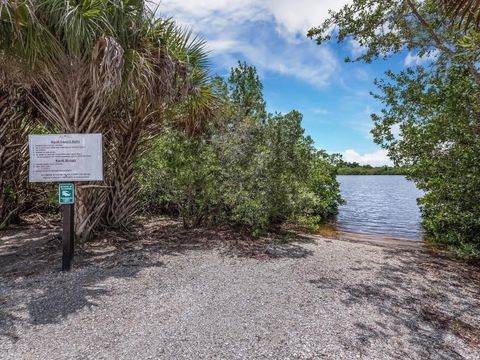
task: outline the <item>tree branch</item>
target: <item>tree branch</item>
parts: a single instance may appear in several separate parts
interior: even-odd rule
[[[455,52],[450,49],[446,46],[424,18],[418,11],[418,10],[414,3],[410,0],[406,0],[407,3],[411,10],[413,14],[417,19],[433,40],[437,48],[446,54],[451,58],[455,58]],[[470,71],[474,77],[477,83],[480,84],[480,73],[476,67],[475,67],[474,63],[463,58],[460,58],[460,60]]]

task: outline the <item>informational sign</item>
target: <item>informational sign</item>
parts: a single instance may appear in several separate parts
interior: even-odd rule
[[[61,183],[58,188],[59,192],[59,204],[62,205],[74,204],[75,200],[74,184],[72,183]]]
[[[103,157],[102,134],[66,134],[52,135],[29,135],[29,142],[30,164],[29,172],[30,182],[62,182],[85,181],[103,181]]]

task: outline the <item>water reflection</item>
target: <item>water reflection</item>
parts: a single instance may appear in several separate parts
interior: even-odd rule
[[[342,234],[365,234],[380,235],[386,237],[414,240],[421,240],[423,236],[421,224],[421,215],[416,200],[424,194],[416,188],[414,184],[402,176],[338,176],[342,194],[347,203],[339,209],[336,223],[322,228],[323,236],[338,237]]]

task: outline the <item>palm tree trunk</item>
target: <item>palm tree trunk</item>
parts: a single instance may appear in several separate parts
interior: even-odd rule
[[[106,222],[109,227],[126,229],[133,221],[133,217],[138,208],[138,201],[137,194],[138,190],[134,175],[134,159],[138,152],[142,132],[143,128],[142,123],[142,119],[137,116],[134,119],[119,126],[116,136],[115,146],[112,150],[114,155],[110,176],[108,180],[109,184],[108,207],[106,213]]]
[[[26,185],[28,164],[27,147],[27,126],[23,119],[22,111],[17,107],[17,100],[8,94],[4,92],[0,96],[0,228],[6,227],[11,223],[17,220],[25,200],[25,189]]]
[[[32,99],[50,126],[64,133],[105,133],[105,122],[104,117],[108,102],[103,93],[97,89],[92,79],[90,65],[70,59],[56,68],[44,69],[41,78],[37,83],[39,92],[42,96],[41,100],[32,96]],[[84,241],[90,239],[94,230],[100,225],[102,214],[105,208],[106,192],[104,188],[92,188],[89,182],[77,183],[76,192],[75,217],[75,231],[77,238]]]

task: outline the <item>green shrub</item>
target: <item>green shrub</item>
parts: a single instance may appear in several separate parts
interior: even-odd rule
[[[194,227],[203,224],[213,224],[226,223],[243,227],[259,235],[274,226],[287,221],[295,221],[299,218],[314,220],[317,224],[336,214],[340,201],[339,186],[336,180],[333,159],[324,152],[315,149],[310,138],[304,136],[300,125],[301,119],[300,113],[294,112],[284,116],[280,115],[271,116],[263,126],[230,128],[227,132],[214,132],[206,136],[190,138],[172,129],[154,141],[149,152],[138,161],[138,180],[140,185],[142,202],[146,211],[181,216],[185,227]]]
[[[261,95],[262,86],[254,68],[240,63],[238,69],[233,69],[229,85],[217,77],[218,88],[223,90],[223,107],[218,119],[210,123],[222,126],[210,126],[201,134],[191,138],[171,128],[155,140],[150,151],[137,162],[138,176],[144,208],[150,212],[175,214],[181,217],[185,226],[190,227],[202,224],[230,224],[245,228],[256,234],[264,233],[276,225],[289,221],[297,221],[301,218],[318,223],[336,214],[340,198],[339,185],[336,180],[336,158],[316,149],[311,138],[304,135],[304,130],[301,126],[302,116],[297,110],[286,114],[266,114],[264,101]]]
[[[443,245],[461,254],[475,256],[479,254],[480,245],[480,139],[478,135],[480,107],[478,103],[478,86],[471,78],[465,69],[451,67],[429,72],[421,68],[411,69],[396,75],[390,72],[391,82],[382,81],[378,84],[384,95],[378,97],[390,107],[379,116],[374,116],[376,127],[374,131],[377,141],[383,144],[400,165],[408,165],[408,177],[416,182],[417,186],[425,191],[425,195],[420,201],[424,228],[428,239],[432,242]],[[395,124],[401,128],[401,138],[392,137],[391,129]]]

